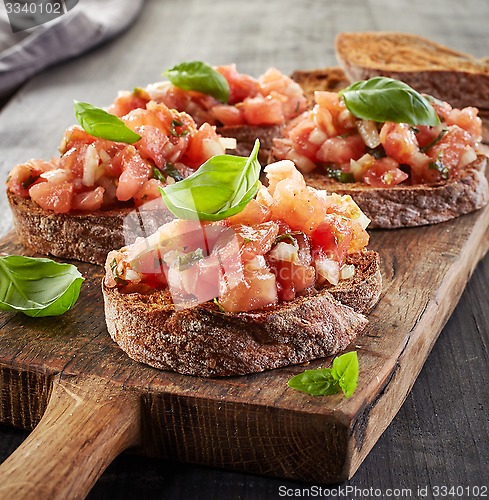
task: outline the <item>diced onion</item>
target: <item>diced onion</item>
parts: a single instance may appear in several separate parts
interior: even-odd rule
[[[294,263],[298,262],[298,250],[295,245],[288,243],[280,242],[270,251],[269,256],[271,259],[285,261]]]
[[[375,148],[380,145],[380,137],[375,122],[368,120],[361,120],[356,123],[358,131],[364,142],[371,149]]]
[[[340,278],[341,280],[350,279],[354,276],[355,272],[355,266],[351,264],[346,266],[346,264],[341,267],[340,272]]]
[[[293,161],[297,167],[301,172],[306,173],[310,172],[316,168],[316,164],[310,160],[310,159],[303,155],[301,155],[292,150],[287,154],[287,159]]]
[[[338,285],[340,278],[340,270],[339,263],[335,260],[324,258],[326,259],[319,259],[315,261],[315,266],[317,271],[319,275],[333,285]]]
[[[93,186],[95,182],[96,178],[97,169],[99,162],[99,155],[94,145],[92,144],[87,146],[86,152],[84,156],[83,169],[83,177],[82,181],[85,186]]]
[[[67,181],[71,181],[72,175],[68,169],[61,169],[56,169],[47,171],[42,173],[40,177],[47,180],[49,182],[57,184]]]
[[[471,163],[477,159],[477,155],[473,148],[468,146],[462,154],[459,161],[458,166],[460,168],[462,168]]]
[[[139,282],[140,280],[141,279],[139,274],[135,271],[130,269],[126,269],[125,275],[125,279],[132,282]]]
[[[221,145],[224,149],[236,149],[237,143],[236,138],[228,137],[221,137],[220,136],[219,141]]]
[[[221,140],[217,141],[213,139],[203,139],[202,144],[202,153],[205,157],[209,158],[213,156],[225,154],[225,150],[220,141]]]
[[[162,100],[167,94],[169,89],[173,86],[170,81],[164,81],[162,82],[158,82],[151,84],[147,85],[144,89],[149,96],[151,100],[158,101]]]
[[[316,145],[321,145],[325,142],[328,137],[326,133],[322,131],[317,128],[315,128],[309,135],[309,142]]]

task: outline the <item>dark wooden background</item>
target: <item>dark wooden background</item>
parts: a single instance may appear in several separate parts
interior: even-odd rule
[[[163,70],[183,60],[204,60],[212,64],[237,63],[240,70],[257,76],[271,65],[285,72],[335,65],[333,39],[339,31],[381,30],[404,31],[423,35],[454,48],[481,57],[489,56],[489,3],[485,0],[340,0],[246,0],[147,0],[144,10],[132,28],[119,38],[81,57],[49,69],[26,84],[10,98],[0,113],[0,174],[3,179],[13,165],[29,158],[54,156],[64,128],[74,121],[72,99],[84,100],[101,106],[109,103],[119,89],[130,89],[159,79]],[[428,498],[435,497],[435,486],[462,487],[489,486],[489,260],[487,256],[478,266],[457,308],[443,331],[413,389],[400,411],[351,481],[341,484],[363,489],[378,488],[386,499],[390,488],[409,488],[412,492],[411,498],[420,498],[417,487],[428,487]],[[280,487],[307,488],[311,485],[140,457],[126,454],[117,459],[102,476],[90,494],[93,499],[135,498],[178,499],[269,499],[280,498]],[[0,461],[4,460],[26,437],[27,432],[0,426]],[[0,195],[0,234],[4,234],[12,225],[5,194]],[[462,496],[446,495],[445,498],[478,498],[466,490]],[[357,490],[349,498],[369,498]]]

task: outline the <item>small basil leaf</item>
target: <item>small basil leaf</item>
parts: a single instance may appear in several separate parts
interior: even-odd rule
[[[257,139],[249,158],[229,155],[217,155],[206,161],[195,173],[181,181],[159,189],[165,203],[169,210],[176,216],[183,219],[196,219],[214,221],[220,220],[241,212],[258,191],[261,166],[257,159],[260,142]]]
[[[295,376],[288,381],[288,386],[292,388],[314,396],[329,395],[335,394],[341,391],[337,381],[333,377],[329,368],[323,368],[325,369],[307,370]]]
[[[132,144],[141,139],[140,135],[128,128],[120,118],[107,112],[102,109],[85,102],[74,101],[75,114],[79,123],[87,133],[95,137],[117,142]]]
[[[359,369],[357,353],[353,351],[344,354],[334,359],[331,371],[332,376],[337,382],[343,391],[346,398],[351,397],[357,386]]]
[[[229,100],[230,91],[229,84],[226,78],[206,63],[198,61],[192,61],[179,64],[167,70],[162,74],[167,77],[173,85],[184,90],[191,90],[200,92],[209,95],[226,104]]]
[[[19,311],[29,316],[36,317],[61,315],[72,307],[78,299],[81,285],[84,279],[75,266],[68,264],[61,264],[45,258],[35,258],[12,255],[10,256],[0,257],[0,309],[7,311]]]
[[[346,106],[353,115],[362,119],[383,122],[387,121],[415,125],[437,126],[440,122],[438,115],[429,100],[403,82],[385,77],[375,77],[368,80],[356,82],[340,91],[339,95],[343,98]]]

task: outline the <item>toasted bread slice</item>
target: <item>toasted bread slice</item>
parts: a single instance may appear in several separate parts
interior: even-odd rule
[[[304,175],[307,184],[318,189],[324,189],[329,193],[350,194],[362,210],[371,220],[370,228],[392,228],[427,225],[442,222],[464,214],[469,213],[485,206],[489,201],[489,187],[485,172],[487,157],[483,154],[479,154],[476,160],[460,170],[456,176],[444,181],[432,184],[423,184],[406,186],[401,184],[387,188],[376,188],[363,183],[341,183],[331,179],[317,170]]]
[[[20,198],[8,190],[7,194],[13,216],[14,226],[21,244],[30,249],[42,254],[78,260],[103,265],[109,252],[115,248],[120,248],[126,244],[124,237],[124,221],[128,215],[135,211],[134,205],[130,205],[105,211],[100,210],[93,213],[76,213],[58,214],[43,209],[30,199]],[[156,225],[167,222],[173,218],[166,210],[159,210]]]
[[[356,277],[335,287],[299,297],[294,300],[261,310],[238,313],[222,313],[212,301],[187,309],[175,310],[168,290],[154,292],[150,294],[124,293],[118,289],[102,286],[104,298],[107,327],[112,338],[131,358],[160,369],[170,369],[184,374],[210,377],[248,374],[304,362],[334,354],[342,350],[365,328],[367,321],[364,315],[372,309],[380,296],[381,282],[378,253],[371,251],[367,251],[351,256],[348,262],[356,265]]]
[[[336,52],[337,58],[349,80],[353,81],[362,80],[381,75],[402,80],[420,92],[425,93],[446,101],[455,107],[475,106],[481,109],[489,109],[489,65],[486,60],[480,60],[461,52],[456,51],[418,35],[404,33],[380,32],[363,32],[339,33],[336,38]]]

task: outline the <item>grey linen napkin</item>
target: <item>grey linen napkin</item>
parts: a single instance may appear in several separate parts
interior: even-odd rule
[[[36,73],[53,64],[79,55],[119,34],[131,25],[137,17],[145,0],[80,0],[78,4],[65,14],[49,22],[22,32],[12,33],[3,1],[0,6],[0,97],[4,96],[10,92]]]

